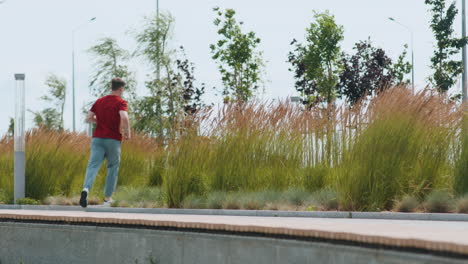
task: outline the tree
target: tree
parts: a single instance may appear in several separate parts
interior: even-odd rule
[[[194,73],[195,68],[193,63],[190,62],[187,58],[183,47],[181,45],[180,50],[180,54],[182,54],[182,58],[176,59],[177,73],[174,79],[178,84],[182,86],[182,94],[183,108],[186,114],[190,115],[195,113],[203,107],[204,105],[201,98],[204,95],[205,89],[204,83],[203,82],[199,88],[195,85],[196,79]]]
[[[183,119],[186,114],[193,114],[202,106],[201,97],[204,93],[204,86],[200,87],[195,85],[194,66],[187,58],[183,46],[177,51],[168,47],[172,36],[172,27],[174,20],[170,14],[163,14],[155,18],[147,18],[145,28],[136,34],[136,39],[138,43],[138,47],[135,55],[142,57],[148,62],[152,70],[146,85],[149,91],[149,95],[138,99],[136,103],[135,112],[135,121],[134,128],[139,131],[146,132],[154,136],[158,136],[162,139],[167,136],[172,138],[176,136],[176,126]]]
[[[377,48],[373,46],[370,40],[357,42],[353,49],[357,52],[352,55],[342,54],[342,60],[343,70],[340,76],[340,81],[337,87],[338,97],[345,97],[350,104],[352,105],[362,98],[366,96],[370,97],[395,84],[399,84],[403,83],[404,76],[411,71],[411,65],[405,60],[406,54],[406,47],[403,53],[399,56],[397,64],[393,64],[391,58],[386,55],[385,51],[381,48]]]
[[[301,44],[295,39],[289,44],[294,46],[294,51],[289,52],[288,61],[291,65],[293,67],[288,70],[294,72],[295,84],[295,88],[300,94],[302,98],[302,103],[306,105],[311,106],[317,102],[316,98],[317,90],[316,82],[307,78],[306,72],[307,66],[305,63],[304,58],[306,51],[305,47]]]
[[[235,18],[235,11],[232,9],[227,9],[223,12],[218,6],[212,10],[218,15],[213,24],[218,28],[217,33],[221,36],[217,43],[210,45],[213,60],[217,62],[224,87],[222,92],[226,99],[234,99],[239,102],[246,102],[252,97],[254,92],[258,89],[261,81],[261,75],[263,66],[262,53],[256,50],[261,41],[254,32],[243,33],[241,27],[244,22],[238,22]]]
[[[13,137],[14,135],[14,118],[12,118],[10,117],[8,129],[7,135],[10,137]]]
[[[136,33],[135,37],[138,44],[137,50],[135,51],[134,55],[141,57],[151,66],[152,73],[148,75],[149,80],[144,83],[149,91],[149,95],[138,99],[136,103],[134,128],[138,131],[145,132],[163,139],[167,125],[164,116],[167,94],[167,85],[171,83],[171,78],[161,78],[160,74],[161,66],[168,70],[171,62],[170,58],[172,51],[168,49],[168,44],[172,37],[171,29],[175,19],[169,14],[162,14],[159,16],[145,18],[145,24],[142,31]]]
[[[41,97],[40,99],[45,102],[51,105],[43,110],[38,112],[32,112],[34,115],[34,122],[36,126],[56,130],[63,130],[64,126],[63,116],[64,112],[65,101],[66,93],[66,79],[61,78],[54,74],[49,74],[44,84],[49,87],[49,94]]]
[[[119,47],[115,39],[109,38],[103,38],[95,45],[91,47],[88,51],[94,58],[94,63],[95,73],[92,77],[90,84],[90,87],[94,96],[101,97],[109,93],[111,79],[117,77],[122,78],[126,83],[126,94],[131,104],[136,96],[136,81],[133,73],[125,63],[127,63],[131,55],[125,50]]]
[[[425,4],[429,6],[432,14],[431,27],[436,39],[436,48],[433,56],[431,59],[431,67],[434,71],[434,73],[429,79],[432,84],[441,92],[443,93],[449,90],[456,82],[457,78],[463,71],[463,66],[462,61],[450,59],[455,55],[459,53],[461,48],[467,44],[467,38],[457,38],[453,36],[454,34],[453,23],[458,12],[455,1],[447,7],[446,0],[425,0]]]
[[[334,16],[327,11],[323,13],[314,12],[314,20],[306,30],[306,43],[300,44],[295,40],[290,44],[295,46],[294,51],[289,54],[289,61],[294,68],[290,70],[295,72],[296,84],[296,89],[300,92],[303,97],[304,103],[311,105],[321,103],[325,103],[329,104],[334,101],[336,94],[335,89],[338,83],[341,70],[340,49],[339,43],[343,40],[343,27],[336,24]]]
[[[393,67],[394,77],[394,83],[397,85],[406,85],[410,84],[410,80],[408,79],[404,80],[405,76],[405,75],[409,74],[412,70],[412,64],[408,61],[406,59],[408,46],[409,45],[405,44],[404,49],[402,53],[398,58],[396,63],[395,63]]]

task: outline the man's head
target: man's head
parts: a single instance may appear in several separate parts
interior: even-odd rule
[[[126,83],[120,78],[113,78],[111,82],[111,86],[112,92],[121,96],[123,93]]]

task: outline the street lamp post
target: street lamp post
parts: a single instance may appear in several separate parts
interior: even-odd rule
[[[15,90],[15,110],[14,133],[14,202],[17,203],[18,199],[25,198],[25,130],[25,74],[19,73],[21,74],[15,74],[16,87]]]
[[[160,15],[159,8],[159,0],[156,0],[156,10],[157,24],[158,26],[159,27],[159,13]],[[160,56],[158,56],[157,71],[157,79],[159,82],[160,78]],[[159,48],[158,51],[160,52]],[[158,28],[158,30],[160,29]]]
[[[467,70],[467,57],[466,59],[467,52],[466,45],[464,45],[462,49],[463,64],[464,70],[463,68],[462,83],[462,97],[463,102],[467,102],[468,101],[467,78],[468,71]],[[466,39],[466,5],[465,0],[463,0],[462,3],[462,37]]]
[[[75,33],[83,26],[89,23],[94,21],[97,17],[94,17],[85,23],[80,25],[74,29],[72,31],[72,93],[73,121],[73,132],[77,131],[76,130],[76,125],[75,116],[76,118],[75,109],[75,61]]]
[[[414,35],[412,30],[407,26],[399,22],[393,18],[391,17],[389,17],[389,21],[390,20],[398,24],[406,29],[410,32],[411,36],[411,47],[412,65],[412,89],[413,95],[415,91],[414,76]]]

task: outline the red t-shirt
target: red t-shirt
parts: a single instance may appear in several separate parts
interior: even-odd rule
[[[96,115],[97,123],[96,129],[93,134],[93,137],[100,138],[108,138],[117,140],[122,141],[122,135],[120,132],[120,116],[119,111],[127,111],[127,102],[118,96],[112,95],[107,95],[97,100],[92,107],[90,111]]]

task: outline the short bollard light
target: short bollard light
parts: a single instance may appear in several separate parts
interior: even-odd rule
[[[15,74],[16,85],[15,94],[16,99],[15,106],[14,136],[14,201],[16,205],[17,200],[25,197],[25,74]]]

